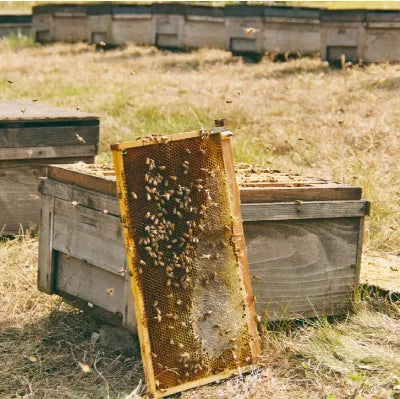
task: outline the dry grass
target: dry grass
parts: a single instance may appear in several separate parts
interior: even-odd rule
[[[128,358],[112,352],[92,341],[92,334],[99,331],[99,324],[94,320],[62,303],[59,298],[40,293],[36,290],[37,238],[22,237],[16,240],[3,242],[0,247],[0,398],[52,399],[57,398],[128,398],[128,394],[138,388],[139,393],[144,390],[139,381],[144,379],[140,359]],[[274,329],[265,330],[263,335],[264,351],[263,367],[249,375],[232,379],[217,385],[211,385],[183,393],[182,397],[186,399],[220,398],[231,399],[267,398],[274,399],[298,398],[361,399],[397,398],[396,393],[400,388],[400,306],[385,301],[381,298],[369,298],[362,302],[358,302],[358,312],[353,315],[329,324],[325,319],[309,321],[302,325],[281,325]],[[88,373],[82,365],[88,365]],[[139,396],[131,395],[133,399]]]
[[[400,66],[385,64],[356,67],[345,71],[330,69],[327,64],[315,59],[306,59],[280,64],[265,59],[259,64],[249,65],[223,51],[206,50],[185,54],[164,53],[152,48],[131,47],[102,54],[84,44],[41,47],[15,39],[0,41],[0,56],[8,61],[0,65],[0,99],[22,98],[30,100],[34,98],[57,105],[76,107],[101,115],[100,162],[110,161],[109,144],[152,132],[175,132],[212,125],[214,119],[224,117],[230,120],[234,133],[234,150],[236,159],[335,179],[362,185],[366,198],[374,200],[373,214],[368,225],[368,248],[400,254],[399,118],[400,100],[398,95]],[[26,238],[0,243],[0,398],[122,398],[135,388],[143,377],[139,361],[112,353],[92,342],[90,337],[99,327],[97,322],[36,290],[37,238]],[[361,310],[347,319],[329,324],[324,320],[301,326],[281,326],[277,331],[265,331],[265,367],[251,375],[183,394],[183,398],[359,398],[396,398],[400,375],[400,311],[398,306],[370,299],[359,304]],[[90,371],[86,374],[78,363],[90,365]]]
[[[362,186],[365,198],[373,201],[373,213],[367,228],[368,246],[374,250],[400,253],[400,164],[397,159],[400,148],[400,98],[397,94],[400,87],[400,65],[383,64],[352,68],[344,71],[332,69],[318,59],[303,59],[280,64],[266,59],[259,64],[249,65],[223,51],[203,50],[193,53],[173,54],[158,51],[152,47],[144,48],[133,47],[101,54],[85,44],[69,45],[58,44],[46,47],[20,47],[17,40],[11,41],[3,40],[0,44],[1,55],[8,61],[0,66],[0,99],[23,98],[29,100],[34,98],[58,105],[74,107],[99,114],[101,118],[100,162],[110,161],[109,144],[152,132],[175,132],[213,126],[213,119],[225,117],[230,121],[234,134],[234,151],[236,159],[319,176]]]

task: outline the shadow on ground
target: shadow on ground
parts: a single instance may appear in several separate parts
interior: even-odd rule
[[[53,310],[48,317],[43,318],[32,324],[26,324],[19,328],[10,327],[0,330],[0,360],[3,364],[0,373],[0,398],[23,397],[46,399],[67,397],[92,398],[102,398],[106,397],[123,398],[133,390],[144,378],[140,358],[134,357],[126,357],[101,345],[93,339],[99,330],[101,324],[78,311],[63,305],[58,309]]]

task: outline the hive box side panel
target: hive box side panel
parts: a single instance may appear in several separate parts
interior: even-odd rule
[[[80,205],[74,201],[70,202],[55,198],[53,249],[73,256],[106,270],[111,273],[119,275],[125,266],[125,255],[121,250],[121,244],[123,239],[122,232],[122,228],[119,222],[119,218]]]
[[[275,51],[284,52],[299,52],[305,54],[310,54],[320,50],[320,26],[317,24],[299,24],[280,22],[270,22],[266,21],[264,25],[263,34],[263,50],[269,52]]]
[[[39,225],[40,213],[40,202],[38,188],[40,177],[46,176],[47,172],[47,163],[68,163],[81,161],[90,162],[94,162],[94,156],[85,157],[63,158],[58,158],[23,160],[6,160],[0,161],[0,234],[7,235],[15,235],[26,229],[34,229]],[[0,153],[4,149],[0,149]]]
[[[50,147],[75,146],[77,147],[91,145],[97,147],[99,139],[99,126],[95,124],[91,126],[82,126],[75,124],[60,126],[46,126],[46,124],[25,127],[27,126],[20,127],[8,126],[4,127],[0,125],[0,148],[7,148],[32,147]]]
[[[53,30],[53,18],[51,13],[37,14],[34,11],[32,18],[32,25],[34,38],[36,42],[47,43],[53,41],[52,28]]]
[[[97,44],[101,42],[109,43],[113,43],[112,32],[112,23],[110,14],[106,15],[92,15],[88,16],[87,42],[91,43],[95,43]]]
[[[121,315],[122,320],[124,300],[124,280],[121,276],[108,272],[82,260],[73,257],[63,253],[55,252],[55,262],[56,266],[55,271],[55,292],[65,293],[96,305],[103,309],[105,309],[112,313]]]
[[[151,15],[148,16],[141,14],[138,15],[134,15],[135,18],[129,18],[128,19],[129,15],[120,16],[116,14],[112,19],[112,35],[114,43],[117,44],[131,43],[140,44],[151,44],[152,38],[152,24]]]
[[[262,41],[263,19],[260,17],[226,17],[225,21],[226,27],[226,37],[225,48],[229,51],[241,53],[262,53]],[[250,35],[246,33],[246,29],[250,28],[252,28],[256,30],[254,34]]]
[[[193,17],[185,19],[184,25],[183,46],[188,49],[195,48],[207,47],[224,49],[225,45],[225,24],[223,19],[216,19],[212,20],[212,18]]]
[[[244,225],[253,289],[258,301],[256,305],[257,311],[268,320],[286,319],[346,313],[350,309],[353,290],[355,285],[358,256],[360,218],[339,218],[320,220],[297,220],[273,222],[249,222]]]
[[[19,233],[19,231],[36,227],[38,225],[40,213],[40,202],[37,188],[39,181],[39,176],[45,175],[46,171],[46,166],[40,165],[36,165],[29,166],[27,165],[11,168],[2,167],[0,162],[0,232],[5,235],[14,235]]]
[[[71,42],[86,41],[88,34],[88,19],[86,15],[73,15],[75,14],[67,15],[57,14],[53,16],[53,35],[55,41],[64,41]]]
[[[364,55],[363,59],[367,62],[380,62],[385,61],[396,62],[400,61],[400,48],[399,44],[400,32],[400,27],[395,28],[379,29],[367,28]]]

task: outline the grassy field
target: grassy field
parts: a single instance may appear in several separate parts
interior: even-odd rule
[[[366,249],[400,255],[400,96],[400,65],[381,64],[338,70],[317,59],[305,59],[276,64],[266,58],[260,64],[245,64],[225,51],[203,50],[191,53],[165,53],[152,48],[133,47],[102,53],[87,44],[39,46],[28,41],[14,38],[0,41],[0,56],[7,61],[0,64],[0,99],[32,99],[99,114],[101,118],[101,141],[98,162],[110,162],[109,145],[114,142],[133,139],[139,135],[160,132],[170,133],[212,126],[215,118],[227,118],[235,135],[233,140],[235,159],[361,185],[366,199],[373,200],[372,215],[367,224]],[[41,294],[36,290],[37,238],[23,237],[0,244],[0,398],[123,398],[143,380],[140,360],[109,352],[90,340],[99,326],[95,321],[61,303],[57,298]],[[376,298],[370,298],[356,303],[357,312],[332,324],[323,319],[298,326],[283,325],[263,333],[265,366],[251,375],[183,394],[186,399],[214,398],[398,398],[400,391],[400,307]]]

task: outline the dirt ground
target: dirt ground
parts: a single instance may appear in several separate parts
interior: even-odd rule
[[[14,39],[0,41],[0,56],[7,61],[0,64],[0,99],[21,98],[72,107],[99,114],[101,118],[101,138],[98,162],[110,161],[109,144],[154,132],[176,132],[212,126],[214,118],[227,118],[235,135],[233,141],[235,159],[363,186],[363,197],[373,201],[372,214],[367,223],[365,249],[371,256],[365,261],[380,265],[382,256],[391,261],[382,265],[389,272],[387,291],[399,286],[400,276],[396,260],[400,252],[400,165],[398,158],[400,147],[400,128],[399,65],[384,64],[353,67],[345,70],[334,69],[317,59],[302,59],[279,64],[266,59],[258,64],[247,64],[223,51],[203,50],[191,53],[165,53],[152,48],[129,47],[102,54],[87,44],[38,46],[28,40]],[[26,236],[0,242],[0,398],[137,398],[145,389],[140,359],[113,352],[103,347],[94,338],[100,327],[99,323],[53,297],[38,292],[36,286],[37,260],[37,238]],[[400,393],[400,308],[394,297],[378,297],[363,291],[355,301],[355,312],[333,320],[309,320],[302,323],[278,323],[263,330],[263,366],[249,375],[184,393],[182,398],[364,398],[398,398]],[[381,277],[373,265],[363,278],[371,282]]]

